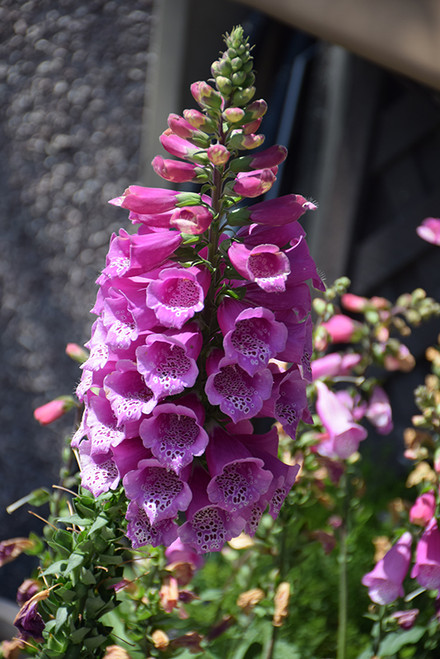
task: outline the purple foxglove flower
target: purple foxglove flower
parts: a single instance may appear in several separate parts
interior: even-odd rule
[[[126,189],[122,196],[113,199],[109,201],[110,204],[124,208],[134,212],[142,214],[163,213],[174,208],[177,203],[184,202],[191,199],[193,203],[199,203],[200,195],[193,193],[182,193],[172,190],[157,188],[151,188],[133,185]]]
[[[134,321],[134,318],[128,307],[128,301],[126,297],[113,290],[113,295],[106,298],[103,304],[103,309],[101,319],[106,332],[106,345],[113,351],[127,350],[138,337],[139,332]],[[99,358],[101,354],[103,359],[105,355],[105,350],[99,347],[97,357]]]
[[[241,440],[253,455],[263,460],[265,469],[271,472],[273,477],[267,492],[262,495],[260,499],[251,510],[251,514],[253,521],[249,518],[247,528],[253,527],[256,521],[269,504],[269,514],[275,519],[278,517],[280,510],[285,499],[289,493],[295,482],[300,468],[300,464],[292,465],[287,465],[280,460],[274,455],[263,448],[264,446],[268,447],[268,442],[274,441],[266,434],[261,441],[258,441],[258,435],[254,436],[241,436]]]
[[[238,173],[234,182],[233,189],[236,194],[246,198],[254,198],[263,194],[270,190],[276,180],[276,168],[268,169],[255,170],[251,172]]]
[[[106,340],[108,332],[107,328],[105,327],[101,318],[98,318],[92,326],[91,339],[85,346],[90,350],[89,358],[80,367],[85,371],[98,371],[104,368],[109,360],[110,354],[110,350],[107,344]]]
[[[169,159],[165,159],[158,155],[152,160],[152,165],[155,172],[165,180],[176,183],[195,181],[197,178],[199,171],[195,164]]]
[[[292,283],[287,279],[285,291],[274,293],[268,293],[256,284],[249,284],[246,288],[246,301],[256,305],[271,309],[277,318],[281,314],[285,315],[286,310],[293,310],[297,316],[298,320],[303,319],[309,315],[311,308],[311,298],[309,286],[305,284],[296,285]],[[284,318],[279,318],[282,322]]]
[[[252,156],[243,156],[235,159],[231,164],[231,169],[235,172],[239,171],[258,170],[275,167],[281,164],[287,157],[287,148],[281,145],[275,145],[258,152]],[[233,110],[232,108],[228,108],[225,112],[229,110]]]
[[[111,450],[111,448],[121,442],[126,435],[124,429],[118,426],[117,421],[112,409],[109,401],[105,396],[102,390],[99,395],[92,395],[89,399],[85,408],[84,415],[84,432],[91,441],[91,453],[105,453]]]
[[[376,386],[373,390],[366,413],[366,416],[375,428],[379,434],[389,434],[393,429],[392,412],[389,399],[385,391],[380,386]]]
[[[303,319],[298,319],[296,315],[289,311],[277,314],[277,320],[282,321],[287,330],[287,339],[285,348],[278,353],[277,360],[288,362],[295,364],[300,364],[304,358],[305,350],[310,358],[312,351],[311,339],[312,325],[311,318]],[[308,374],[310,365],[309,362],[306,366]]]
[[[231,223],[234,223],[236,217],[243,221],[247,220],[250,223],[263,224],[277,227],[297,220],[308,210],[315,210],[317,206],[300,195],[290,194],[273,199],[263,201],[253,205],[246,209],[239,209],[230,213]]]
[[[116,446],[112,448],[112,458],[118,470],[120,478],[121,479],[129,472],[135,470],[141,460],[153,458],[151,452],[144,445],[140,437],[135,437],[133,438],[126,438]]]
[[[194,457],[202,455],[208,443],[208,435],[201,425],[203,423],[193,409],[183,405],[176,405],[172,403],[164,403],[159,405],[154,409],[151,417],[142,421],[140,428],[140,435],[145,446],[151,449],[152,453],[163,466],[174,471],[179,474],[183,468],[191,463]]]
[[[151,281],[147,288],[147,306],[154,311],[158,321],[165,327],[181,329],[183,325],[197,313],[204,308],[204,299],[209,289],[210,277],[207,269],[193,268],[181,268],[175,267],[165,269],[160,272],[158,279]]]
[[[91,453],[91,441],[82,441],[79,447],[79,459],[81,470],[81,485],[92,493],[96,497],[105,492],[116,489],[120,481],[120,475],[118,469],[110,451],[107,453]]]
[[[205,386],[205,390],[209,401],[213,405],[219,405],[222,412],[228,415],[235,423],[244,419],[249,419],[255,417],[261,409],[263,403],[271,394],[273,380],[272,375],[268,369],[263,369],[253,376],[251,376],[233,360],[223,357],[221,352],[212,354],[207,363],[208,378]]]
[[[275,231],[271,225],[250,224],[240,228],[237,233],[237,237],[245,243],[247,247],[254,247],[263,244],[274,244],[281,248],[285,246],[289,243],[293,245],[297,244],[300,239],[306,235],[304,230],[299,223],[295,222],[277,227]]]
[[[188,563],[191,565],[193,572],[199,569],[203,566],[204,562],[203,558],[190,547],[182,543],[181,539],[177,538],[171,545],[169,545],[165,551],[165,556],[167,560],[167,565],[170,566],[177,563]]]
[[[268,489],[273,477],[271,472],[264,469],[262,460],[253,456],[251,452],[237,439],[217,427],[212,435],[206,452],[206,456],[209,472],[212,478],[207,487],[207,492],[209,500],[232,513],[242,511],[255,503]]]
[[[368,593],[371,600],[376,603],[382,605],[389,604],[399,597],[403,597],[404,591],[402,585],[408,570],[411,558],[411,550],[412,538],[410,532],[405,532],[393,546],[376,565],[373,570],[362,577],[362,584],[369,589]]]
[[[108,399],[119,426],[127,422],[139,420],[141,416],[149,414],[155,407],[157,400],[151,389],[147,387],[134,362],[127,360],[119,360],[116,365],[116,370],[111,373],[104,378],[104,390]]]
[[[337,457],[345,460],[357,450],[360,442],[367,437],[367,431],[363,427],[354,422],[352,413],[338,398],[335,393],[329,390],[323,382],[317,380],[316,385],[318,396],[316,406],[317,411],[322,423],[327,431],[328,437],[317,446],[318,453],[330,457]]]
[[[310,423],[312,422],[308,408],[307,394],[306,390],[307,382],[303,377],[298,367],[292,367],[282,378],[279,383],[274,401],[273,415],[277,421],[281,423],[285,432],[293,439],[295,439],[297,427],[300,420]]]
[[[411,609],[407,610],[403,610],[394,612],[391,616],[397,623],[401,629],[407,630],[411,629],[414,625],[418,615],[420,611],[417,609]]]
[[[173,213],[170,219],[170,226],[175,228],[180,232],[192,235],[198,235],[206,231],[210,226],[212,222],[213,216],[210,210],[204,206],[189,206],[176,209]]]
[[[251,308],[240,302],[226,298],[218,309],[218,321],[224,337],[223,347],[227,358],[235,361],[251,376],[268,365],[269,359],[276,357],[286,347],[287,330],[285,325],[276,321],[273,313],[261,307]]]
[[[162,545],[167,546],[171,545],[177,538],[178,527],[172,519],[165,519],[154,524],[151,523],[144,509],[138,505],[135,501],[130,501],[127,508],[126,519],[128,520],[127,531],[127,536],[131,541],[134,549],[147,545],[151,545],[154,547]]]
[[[114,233],[111,240],[106,265],[102,273],[109,277],[134,276],[148,272],[164,263],[175,251],[179,246],[182,239],[179,233],[161,229],[154,232],[138,234],[129,234],[122,229],[117,237]]]
[[[138,506],[144,509],[151,525],[155,524],[166,519],[176,518],[178,511],[183,511],[187,509],[192,497],[190,486],[174,472],[162,466],[157,459],[146,459],[139,462],[136,469],[127,473],[123,479],[126,496],[136,502]]]
[[[253,282],[256,282],[265,292],[272,293],[284,292],[286,287],[285,282],[291,270],[289,260],[285,253],[279,250],[278,246],[269,244],[257,246],[249,250],[244,244],[234,242],[228,250],[228,255],[233,265],[242,276]]]
[[[429,491],[419,496],[409,511],[409,518],[411,523],[426,527],[427,525],[435,515],[436,503],[436,498],[433,491]]]
[[[431,218],[426,218],[416,230],[418,235],[423,239],[428,242],[435,245],[440,245],[440,219],[429,217]]]
[[[245,525],[245,520],[240,515],[231,513],[210,502],[207,493],[207,487],[210,481],[210,476],[202,467],[196,466],[189,484],[193,493],[193,497],[187,511],[187,522],[180,527],[179,535],[182,542],[192,547],[199,553],[204,553],[212,551],[220,551],[225,543],[240,534]]]
[[[291,278],[293,282],[298,284],[307,280],[311,280],[314,288],[323,291],[325,290],[325,286],[317,272],[315,263],[311,256],[306,242],[304,236],[300,236],[295,240],[291,242],[291,247],[285,251],[289,259],[291,268]]]
[[[423,587],[430,590],[435,590],[440,588],[440,532],[438,528],[437,520],[433,517],[426,528],[417,545],[415,563],[411,573],[411,577],[417,579],[418,583]]]
[[[41,583],[36,579],[29,578],[24,580],[17,590],[16,599],[17,603],[20,607],[22,606],[41,590]]]
[[[331,353],[313,361],[311,365],[312,370],[313,380],[328,377],[332,378],[341,375],[346,375],[350,373],[354,367],[360,363],[362,356],[356,353],[348,353],[344,354],[336,353]]]
[[[202,337],[198,329],[188,327],[187,331],[182,330],[174,333],[150,334],[146,339],[145,345],[137,348],[136,352],[138,372],[144,377],[146,385],[150,388],[157,399],[170,395],[181,393],[187,387],[192,387],[195,383],[198,373],[196,362],[201,348]]]

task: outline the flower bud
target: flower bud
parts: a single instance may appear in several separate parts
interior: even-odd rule
[[[255,94],[256,90],[254,86],[249,87],[244,89],[235,91],[233,95],[232,95],[231,103],[240,107],[246,106],[251,100]]]
[[[228,96],[230,95],[234,87],[233,82],[231,82],[231,80],[224,76],[217,76],[216,79],[216,85],[218,89],[223,95]]]
[[[220,109],[223,101],[221,94],[213,89],[209,84],[203,81],[199,81],[191,84],[190,89],[195,101],[203,108]]]
[[[228,144],[229,149],[252,149],[257,148],[263,144],[265,136],[261,134],[257,135],[254,134],[246,135],[241,132],[235,134],[229,139]]]
[[[216,144],[210,146],[207,151],[208,157],[211,163],[217,166],[226,164],[230,157],[230,153],[224,145],[220,144]]]
[[[222,116],[227,121],[231,123],[236,123],[240,122],[245,116],[245,112],[242,108],[234,107],[230,107],[225,109]]]
[[[190,125],[197,129],[204,129],[209,132],[213,132],[215,129],[215,125],[211,118],[196,109],[185,109],[183,112],[183,116]]]
[[[34,418],[42,425],[48,425],[62,416],[73,407],[77,404],[71,396],[65,396],[53,400],[39,407],[34,410]]]
[[[66,346],[66,354],[72,359],[77,362],[81,364],[85,362],[89,357],[89,353],[77,344],[75,343],[68,343]]]

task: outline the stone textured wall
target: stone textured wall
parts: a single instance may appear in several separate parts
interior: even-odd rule
[[[152,23],[152,0],[31,0],[24,2],[3,0],[0,7],[0,330],[1,351],[0,396],[0,539],[23,535],[42,526],[28,514],[27,507],[8,517],[5,507],[34,488],[56,484],[63,434],[70,431],[73,418],[60,420],[48,428],[40,428],[33,418],[33,409],[56,396],[73,392],[80,370],[64,353],[66,342],[85,343],[94,317],[89,314],[96,292],[94,281],[104,263],[110,233],[127,224],[125,213],[107,204],[107,200],[120,194],[129,183],[137,182],[139,167],[138,159]],[[13,597],[27,563],[24,557],[0,571],[0,596]]]

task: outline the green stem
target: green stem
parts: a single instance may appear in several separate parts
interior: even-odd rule
[[[347,547],[348,525],[349,506],[348,487],[348,476],[346,472],[342,477],[340,486],[342,497],[342,525],[340,531],[339,570],[339,597],[338,620],[337,649],[337,659],[346,659],[347,637],[348,590],[347,565],[348,552]]]

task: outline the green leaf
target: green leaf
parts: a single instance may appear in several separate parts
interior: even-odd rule
[[[70,635],[70,639],[73,644],[77,644],[82,643],[83,640],[91,630],[91,628],[89,627],[81,627],[81,628],[74,630]]]
[[[71,555],[66,568],[66,572],[70,572],[72,571],[77,567],[83,564],[84,560],[84,555],[75,552],[71,554]]]
[[[69,615],[69,610],[65,607],[59,607],[57,610],[55,621],[55,633],[63,626],[67,619]]]
[[[64,571],[64,567],[66,564],[66,560],[60,560],[53,563],[47,568],[43,571],[43,575],[45,575],[45,576],[54,574],[61,573]]]
[[[82,527],[91,525],[92,521],[84,518],[77,514],[66,516],[62,516],[56,519],[59,522],[68,525],[76,525]]]
[[[107,640],[107,637],[106,637],[101,634],[94,637],[86,638],[84,641],[84,645],[88,650],[92,650],[97,648],[104,644]]]
[[[425,628],[420,626],[416,626],[411,629],[406,631],[396,632],[388,634],[381,643],[379,649],[379,656],[391,656],[395,654],[406,645],[417,643],[425,633]]]
[[[89,534],[91,534],[104,527],[108,525],[109,521],[105,516],[101,515],[99,515],[92,525],[90,529],[89,530]]]

